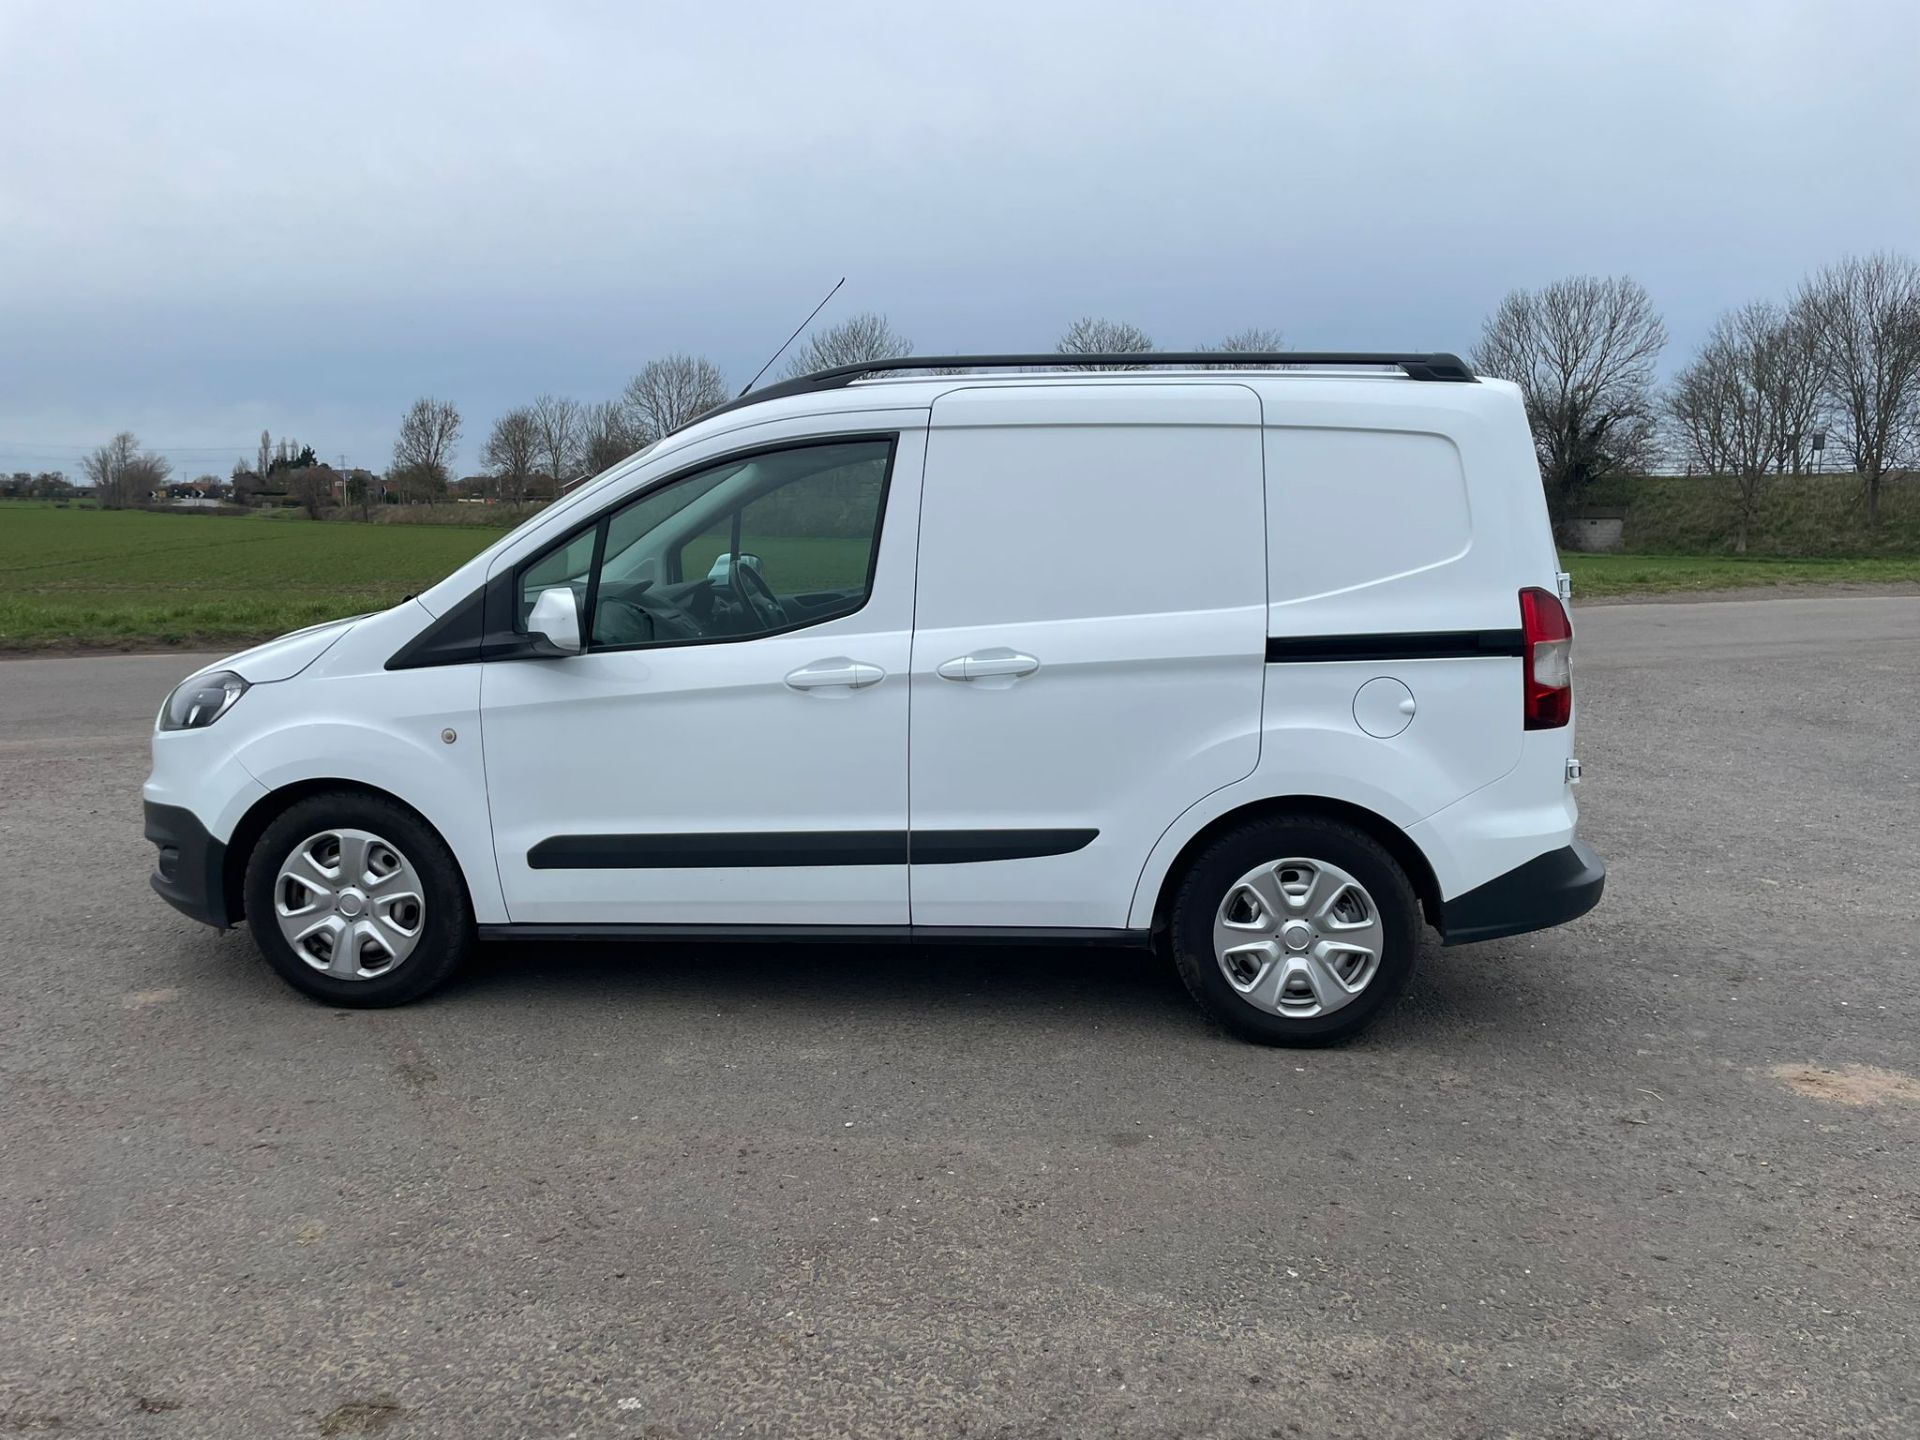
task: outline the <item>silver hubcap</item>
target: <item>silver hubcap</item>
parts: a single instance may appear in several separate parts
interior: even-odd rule
[[[1221,971],[1240,997],[1259,1009],[1288,1018],[1314,1018],[1341,1009],[1360,995],[1377,973],[1386,935],[1377,908],[1365,888],[1348,873],[1324,861],[1291,857],[1254,868],[1231,886],[1216,915],[1214,942]]]
[[[274,904],[280,930],[298,956],[313,969],[341,980],[366,980],[388,974],[406,960],[421,938],[425,918],[424,889],[414,868],[393,844],[374,834],[358,829],[335,829],[316,834],[295,847],[282,866],[275,883]]]

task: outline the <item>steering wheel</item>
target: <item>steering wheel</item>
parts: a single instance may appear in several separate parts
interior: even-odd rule
[[[596,644],[619,646],[651,643],[655,638],[656,626],[653,615],[642,605],[631,599],[606,597],[597,603],[594,619]]]
[[[620,589],[609,589],[601,594],[595,608],[595,642],[604,645],[624,645],[645,644],[660,640],[699,638],[702,633],[697,618],[665,597],[650,593],[651,582],[643,581]]]
[[[768,629],[777,629],[787,625],[787,616],[778,599],[757,568],[736,561],[730,568],[731,587],[742,601],[761,621]]]

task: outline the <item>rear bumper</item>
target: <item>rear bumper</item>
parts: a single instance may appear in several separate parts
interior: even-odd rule
[[[144,802],[145,838],[158,847],[158,857],[150,881],[153,890],[175,908],[195,920],[223,929],[232,923],[225,896],[225,845],[213,837],[191,810],[148,801]]]
[[[1566,847],[1548,852],[1442,904],[1438,928],[1444,944],[1450,946],[1511,936],[1559,925],[1587,913],[1599,903],[1605,884],[1605,864],[1599,855],[1577,837]]]

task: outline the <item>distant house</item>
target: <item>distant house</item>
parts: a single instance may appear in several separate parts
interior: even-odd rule
[[[377,474],[361,467],[355,467],[342,471],[330,471],[332,478],[331,487],[334,499],[341,504],[357,501],[357,497],[364,493],[372,503],[384,503],[387,498],[387,488],[384,480]]]
[[[149,499],[157,502],[163,500],[170,505],[184,507],[214,506],[223,503],[232,496],[232,489],[230,485],[212,481],[170,483],[165,489],[164,497],[159,491],[149,492]]]

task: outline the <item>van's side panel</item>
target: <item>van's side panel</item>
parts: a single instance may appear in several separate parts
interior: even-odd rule
[[[935,402],[923,493],[910,714],[911,908],[915,925],[1116,927],[1124,926],[1136,875],[1168,821],[1200,796],[1250,774],[1259,760],[1267,569],[1258,399],[1238,384],[1194,382],[1140,387],[962,387]],[[1036,848],[1038,831],[1057,852],[948,864],[933,851],[932,835],[999,836],[1009,852]],[[1010,651],[1038,662],[1030,674],[967,680],[943,677],[940,666],[969,655]]]
[[[1273,663],[1266,667],[1262,757],[1253,775],[1196,801],[1170,825],[1141,872],[1128,923],[1144,928],[1181,849],[1212,822],[1243,806],[1277,798],[1325,798],[1360,806],[1408,833],[1433,868],[1442,896],[1452,898],[1569,841],[1576,809],[1563,778],[1572,729],[1528,733],[1522,727],[1522,663],[1518,657],[1519,589],[1531,585],[1553,587],[1556,562],[1522,410],[1510,386],[1422,387],[1402,404],[1355,404],[1347,391],[1264,384]],[[1362,726],[1360,691],[1375,679],[1405,686],[1405,727],[1392,735],[1376,713]],[[1370,658],[1316,659],[1311,642],[1347,636]],[[1462,652],[1485,645],[1487,654],[1419,658],[1436,635],[1457,635]]]
[[[1552,585],[1552,553],[1548,535],[1544,577],[1528,565],[1541,543],[1515,493],[1529,478],[1511,470],[1510,435],[1482,409],[1419,403],[1362,406],[1268,399],[1266,436],[1272,559],[1270,634],[1277,636],[1453,631],[1518,625],[1518,588],[1527,583]],[[1537,474],[1529,482],[1538,501]]]
[[[1462,650],[1484,643],[1495,651],[1520,623],[1514,563],[1499,505],[1472,503],[1467,454],[1485,440],[1471,420],[1454,425],[1463,435],[1394,428],[1391,413],[1367,429],[1270,425],[1265,434],[1270,558],[1270,633],[1278,640],[1267,676],[1265,765],[1287,773],[1303,768],[1339,774],[1334,755],[1315,755],[1310,738],[1324,730],[1357,742],[1349,764],[1371,775],[1406,757],[1413,762],[1394,788],[1418,819],[1506,773],[1521,754],[1521,665],[1517,649],[1472,658],[1416,658],[1434,635],[1455,636]],[[1407,689],[1405,729],[1389,738],[1369,734],[1354,712],[1360,689],[1379,678]],[[1373,659],[1329,661],[1302,658],[1315,652],[1285,641],[1347,635]],[[1407,423],[1432,424],[1430,417],[1408,417]]]

